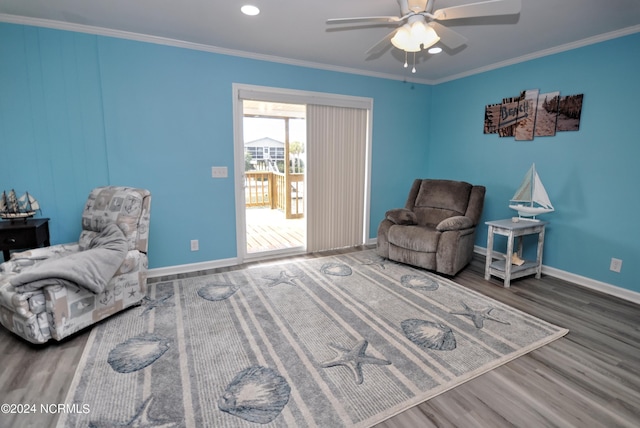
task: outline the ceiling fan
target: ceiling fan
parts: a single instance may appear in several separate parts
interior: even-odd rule
[[[415,53],[434,45],[439,41],[448,48],[455,49],[467,43],[467,39],[462,35],[440,23],[442,21],[489,16],[518,14],[521,9],[521,0],[491,0],[440,9],[433,11],[435,0],[396,0],[400,6],[401,16],[379,16],[344,18],[328,19],[327,24],[346,24],[363,23],[383,25],[396,24],[400,27],[395,29],[383,39],[368,50],[366,54],[377,54],[387,47],[389,42],[406,53],[411,52]],[[407,64],[405,59],[405,68]],[[413,70],[415,73],[415,64]]]

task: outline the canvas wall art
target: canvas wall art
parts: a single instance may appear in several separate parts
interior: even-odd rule
[[[501,103],[487,105],[485,109],[484,134],[497,134],[501,137],[513,137],[517,141],[531,141],[534,137],[553,136],[558,132],[567,131],[579,131],[583,98],[583,94],[565,96],[561,96],[559,91],[543,93],[536,89],[523,90],[519,96],[502,99]]]

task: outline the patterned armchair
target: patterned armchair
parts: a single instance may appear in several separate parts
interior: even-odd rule
[[[382,257],[452,276],[456,274],[470,262],[473,255],[476,227],[479,223],[483,208],[486,187],[459,181],[427,179],[416,179],[410,191],[404,208],[398,208],[387,211],[385,218],[379,225],[377,239],[377,252]]]
[[[59,340],[141,301],[145,295],[148,263],[147,257],[151,194],[147,190],[124,187],[109,186],[96,188],[90,193],[82,215],[82,229],[78,242],[36,249],[12,254],[10,260],[0,265],[0,323],[9,330],[33,343],[43,343],[51,339]],[[81,265],[81,259],[95,254],[106,254],[115,261],[112,268],[100,258],[91,259],[89,281],[69,281],[65,273],[23,285],[19,279],[37,272],[59,269],[72,271]],[[110,276],[106,278],[90,278],[98,272],[108,271]],[[102,286],[96,288],[94,281]]]

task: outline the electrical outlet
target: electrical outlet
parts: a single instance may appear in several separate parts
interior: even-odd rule
[[[197,240],[192,240],[191,239],[190,244],[191,251],[198,251],[199,249],[199,241]]]
[[[622,264],[622,259],[612,258],[610,264],[610,270],[614,272],[620,273],[621,272]]]
[[[212,167],[211,169],[213,178],[227,178],[228,176],[228,171],[227,167]]]

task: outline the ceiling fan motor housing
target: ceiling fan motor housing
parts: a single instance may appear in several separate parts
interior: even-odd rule
[[[421,12],[425,10],[428,2],[427,0],[408,0],[408,9],[416,13]],[[402,8],[402,4],[401,4],[403,0],[398,0]]]

